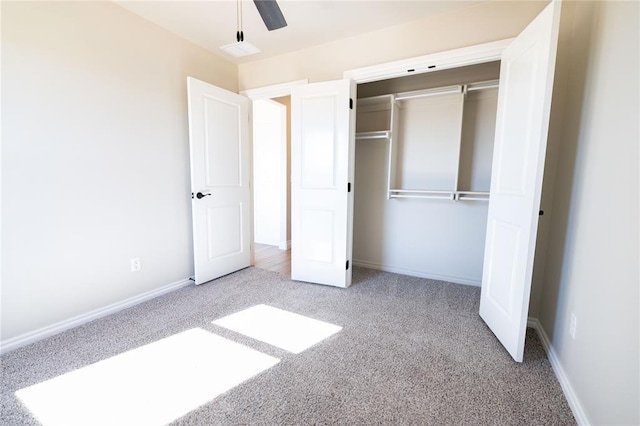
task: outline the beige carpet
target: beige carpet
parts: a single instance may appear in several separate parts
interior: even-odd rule
[[[515,363],[478,316],[479,288],[356,268],[353,286],[347,290],[290,281],[277,273],[250,268],[198,287],[191,286],[2,356],[1,425],[74,424],[177,424],[192,425],[281,424],[498,425],[551,425],[576,424],[535,332],[528,329],[524,363]],[[246,314],[253,312],[259,315],[246,322]],[[266,343],[257,339],[266,332]],[[313,345],[316,332],[322,339]],[[151,383],[150,390],[139,387]],[[241,327],[254,328],[246,333]],[[275,312],[275,318],[263,317]]]

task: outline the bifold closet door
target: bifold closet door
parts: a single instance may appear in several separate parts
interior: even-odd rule
[[[495,140],[480,307],[480,315],[515,360],[519,362],[523,361],[524,345],[533,267],[541,193],[559,28],[561,3],[554,0],[505,50],[502,57]]]
[[[355,99],[355,84],[348,80],[339,80],[293,87],[291,97],[292,143],[291,149],[292,231],[292,279],[347,288],[351,282],[352,221],[353,215],[353,191],[351,187],[353,182],[355,147],[355,105],[351,99]]]

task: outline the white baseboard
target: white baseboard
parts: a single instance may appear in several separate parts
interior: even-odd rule
[[[279,243],[278,248],[281,250],[290,250],[291,248],[291,240],[287,240],[289,241],[284,241]]]
[[[559,382],[577,423],[580,426],[586,426],[591,424],[578,397],[575,392],[572,385],[567,376],[544,329],[538,319],[529,317],[527,324],[531,328],[535,329],[546,352],[551,365],[556,376]]]
[[[141,294],[71,318],[41,328],[0,342],[0,354],[5,353],[18,348],[35,342],[97,319],[117,312],[162,295],[189,285],[193,282],[187,278]]]
[[[424,273],[425,272],[399,268],[391,267],[372,262],[357,260],[353,259],[353,265],[378,270],[412,276],[430,279],[445,281],[460,284],[481,287],[481,281],[472,280],[458,277]]]

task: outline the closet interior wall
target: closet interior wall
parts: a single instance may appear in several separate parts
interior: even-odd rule
[[[487,200],[456,200],[461,191],[489,191],[497,101],[497,88],[466,93],[462,111],[459,94],[415,98],[391,103],[388,95],[495,80],[499,78],[499,62],[488,63],[357,85],[358,97],[356,130],[360,136],[356,138],[354,212],[354,237],[353,260],[355,265],[471,285],[481,285],[488,204]],[[375,107],[375,96],[387,103],[387,107]],[[394,127],[388,136],[364,132],[387,132]],[[422,194],[425,189],[432,194]]]

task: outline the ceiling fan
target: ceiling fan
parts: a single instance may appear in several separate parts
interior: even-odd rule
[[[260,49],[245,41],[242,22],[242,6],[243,0],[237,0],[237,28],[236,37],[237,43],[225,45],[220,47],[225,52],[237,58],[254,54],[260,53]],[[287,23],[282,13],[276,0],[254,0],[254,3],[268,31],[276,30],[287,26]]]
[[[254,3],[258,11],[268,30],[271,31],[279,29],[287,26],[287,23],[282,13],[276,0],[254,0]]]
[[[254,3],[268,31],[276,30],[287,26],[287,23],[278,5],[276,0],[254,0]],[[236,34],[236,38],[239,43],[244,41],[244,35],[242,27],[242,0],[237,0],[237,7],[238,29]]]

